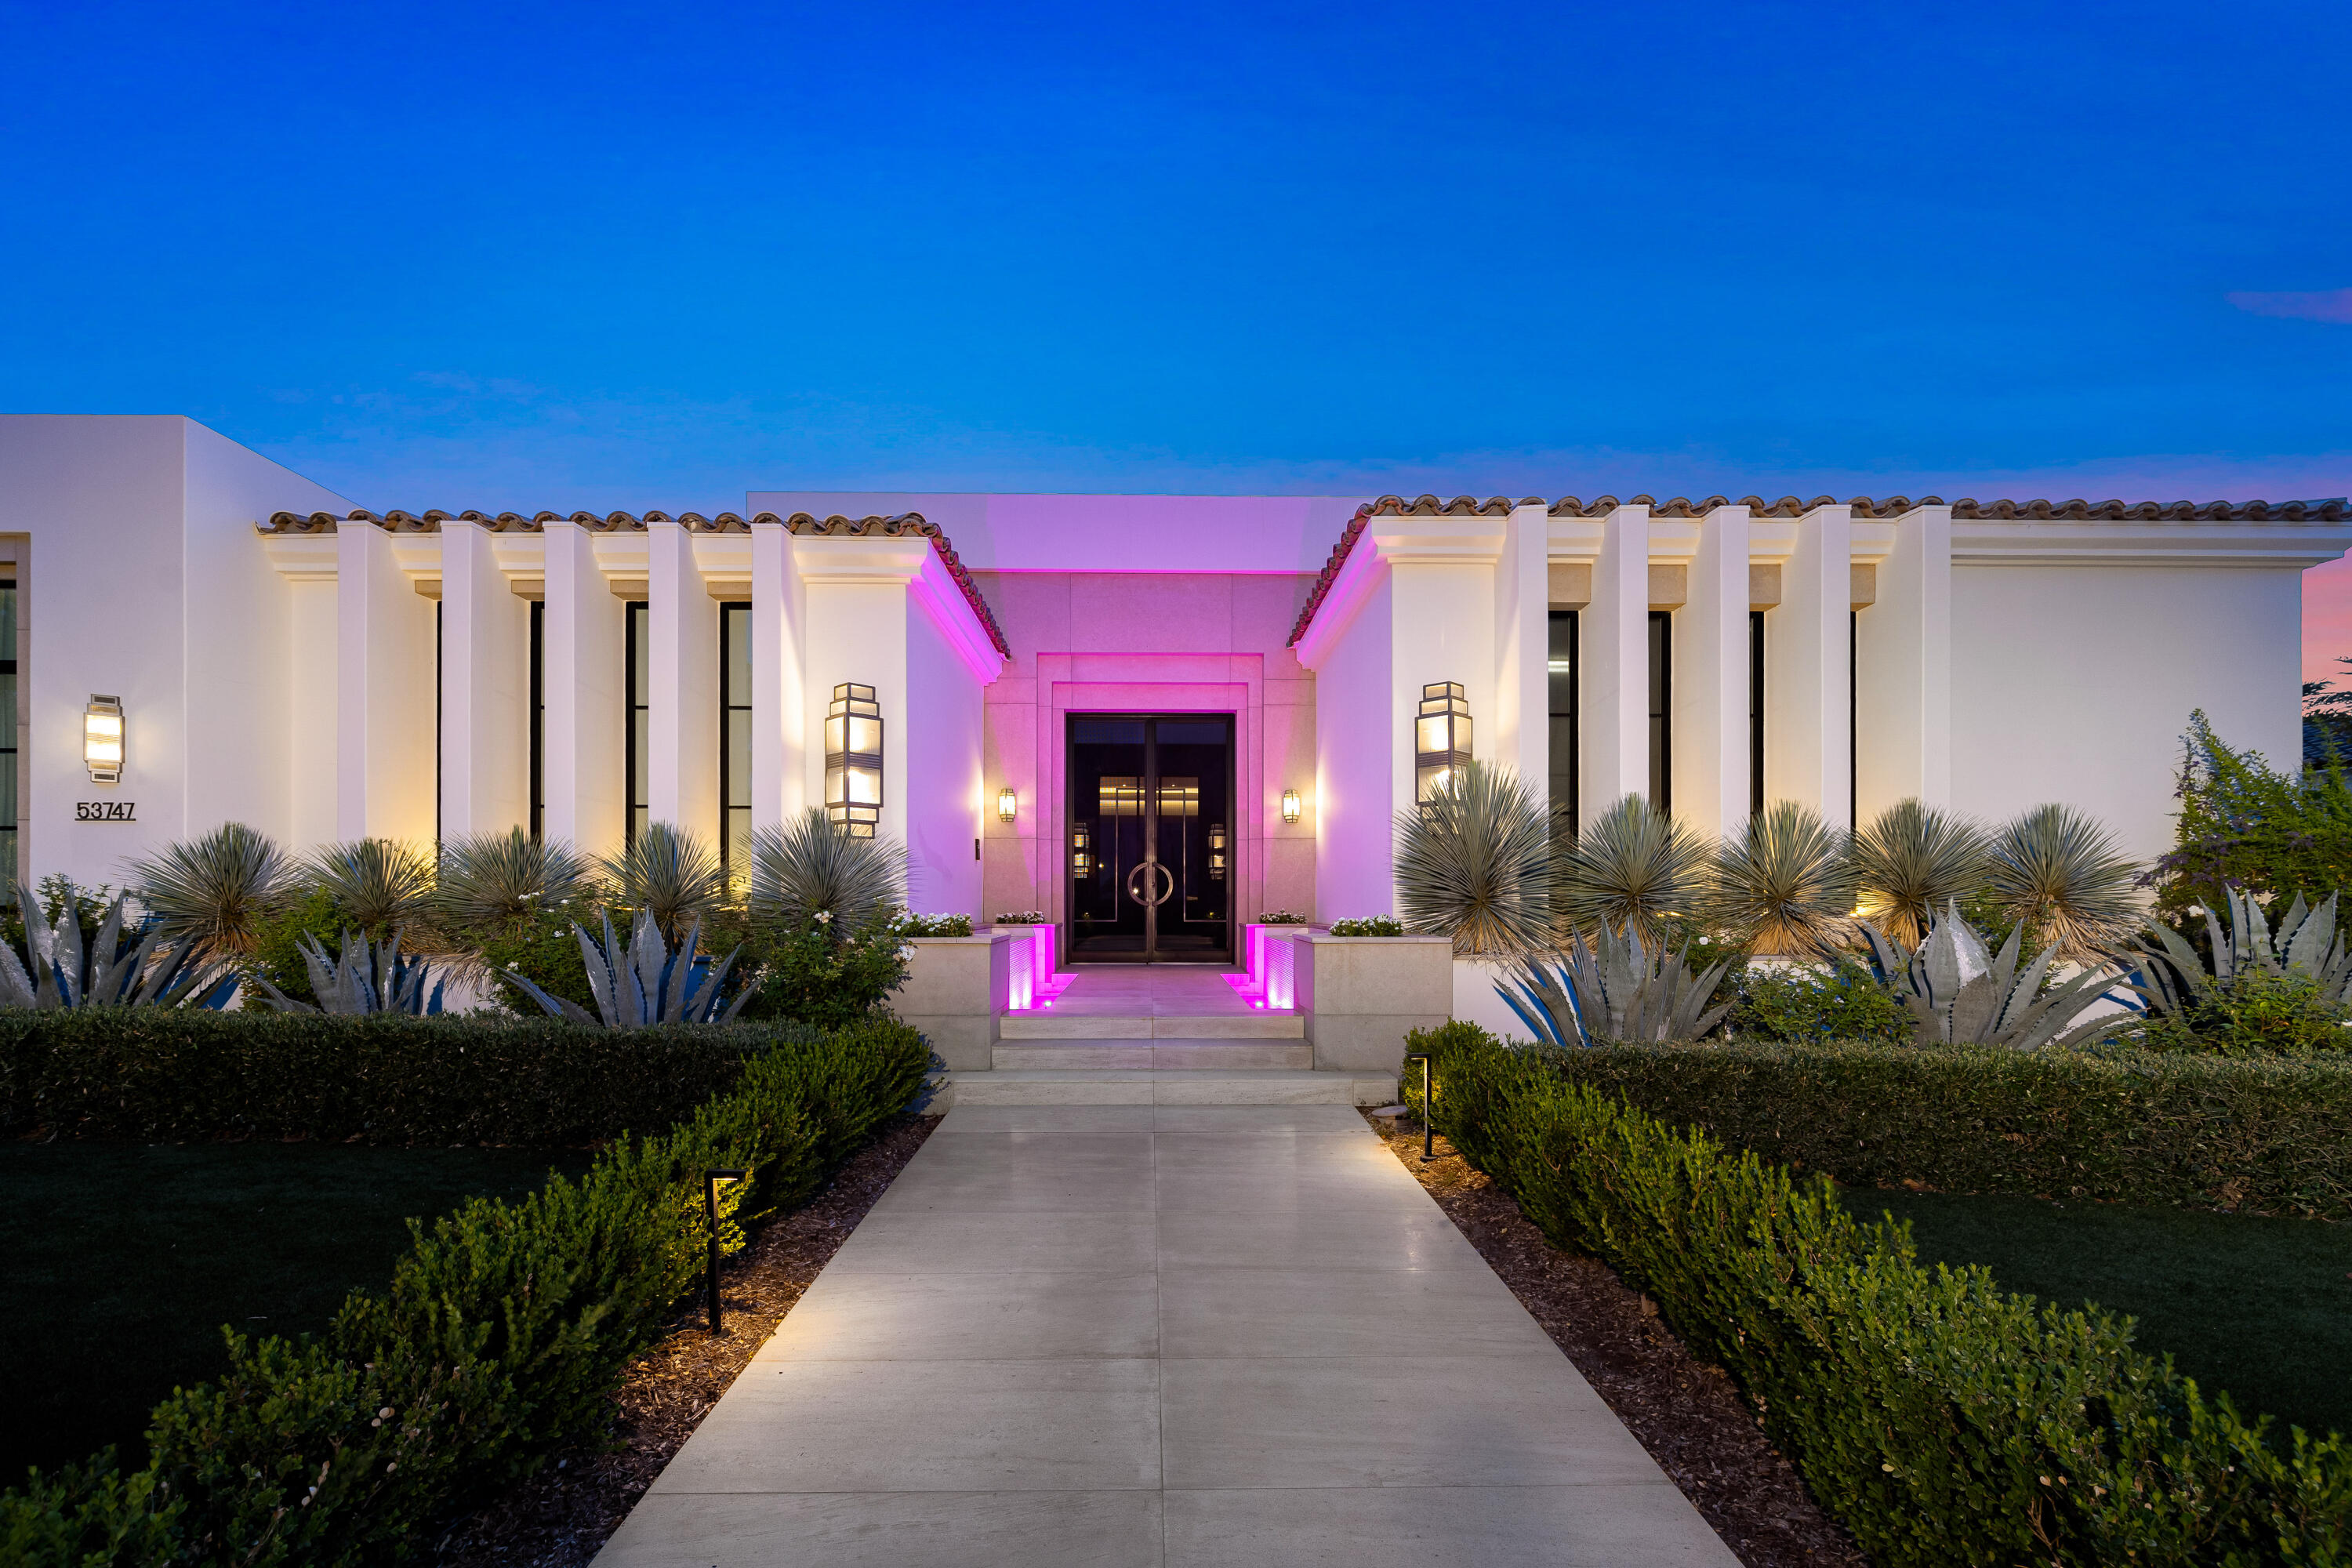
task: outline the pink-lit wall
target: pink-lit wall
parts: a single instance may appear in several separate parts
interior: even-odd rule
[[[1286,786],[1310,793],[1315,764],[1315,682],[1284,644],[1313,577],[1302,572],[1237,573],[988,571],[975,574],[1013,647],[1003,674],[986,689],[984,911],[989,914],[1034,909],[1061,921],[1066,902],[1065,738],[1071,713],[1230,712],[1236,719],[1235,913],[1244,921],[1277,906],[1311,912],[1316,873],[1312,821],[1284,825],[1278,805]],[[992,803],[1007,784],[1018,794],[1018,814],[1011,825],[1000,821]]]

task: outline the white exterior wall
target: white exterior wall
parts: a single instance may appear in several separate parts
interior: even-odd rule
[[[2074,805],[2111,827],[2129,853],[2146,860],[2171,848],[2174,782],[2191,710],[2204,709],[2224,742],[2261,750],[2274,765],[2293,769],[2300,762],[2300,584],[2298,571],[2116,565],[1958,565],[1952,571],[1951,748],[1954,805],[1993,824],[2049,801]]]
[[[443,524],[440,535],[441,605],[440,829],[445,839],[527,826],[530,819],[530,602],[515,594],[493,551],[490,533],[479,524],[455,520]]]
[[[580,525],[563,521],[546,523],[543,533],[545,609],[542,623],[542,744],[543,836],[569,842],[590,855],[617,851],[625,837],[625,607],[600,567],[593,538]]]
[[[670,823],[716,847],[719,828],[718,610],[696,561],[691,535],[677,522],[654,520],[648,527],[649,755],[647,803],[650,821]]]
[[[906,617],[906,699],[897,747],[906,752],[908,776],[921,783],[906,804],[909,898],[915,909],[926,913],[964,913],[984,921],[988,912],[981,910],[982,865],[976,848],[982,828],[983,710],[982,684],[930,615],[919,611]]]
[[[1781,602],[1766,615],[1765,800],[1794,800],[1814,807],[1833,829],[1850,826],[1853,807],[1849,673],[1852,601],[1852,521],[1850,509],[1842,504],[1817,508],[1798,518],[1794,548],[1781,564]]]
[[[1304,912],[1321,921],[1386,911],[1393,902],[1392,817],[1397,807],[1392,752],[1394,668],[1391,583],[1382,577],[1316,663],[1316,761],[1314,799],[1306,805],[1316,836],[1316,907]]]
[[[1670,706],[1673,807],[1675,814],[1703,834],[1716,836],[1733,831],[1748,814],[1750,785],[1749,508],[1725,505],[1699,521],[1696,547],[1686,567],[1686,599],[1675,615]]]
[[[1592,561],[1591,599],[1579,619],[1580,742],[1579,826],[1588,826],[1627,795],[1649,793],[1648,694],[1649,511],[1647,506],[1621,506],[1603,521],[1600,549]]]
[[[1949,806],[1953,800],[1951,508],[1940,505],[1916,509],[1895,521],[1892,551],[1874,566],[1874,601],[1858,616],[1854,676],[1860,722],[1854,738],[1857,821],[1866,824],[1898,800],[1916,797],[1933,806]]]

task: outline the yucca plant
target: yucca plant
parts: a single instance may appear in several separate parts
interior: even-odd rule
[[[2137,1015],[2130,1011],[2083,1021],[2084,1013],[2112,995],[2116,975],[2106,966],[2089,967],[2061,984],[2043,986],[2058,949],[2046,946],[2020,972],[2019,959],[2025,926],[2015,926],[1997,955],[1989,952],[1981,936],[1951,903],[1916,951],[1895,942],[1867,921],[1861,922],[1874,974],[1913,1013],[1921,1044],[1979,1044],[2024,1050],[2076,1044],[2126,1026]]]
[[[1496,991],[1541,1042],[1562,1047],[1590,1046],[1600,1040],[1643,1041],[1696,1040],[1719,1024],[1732,1005],[1708,1005],[1728,965],[1721,962],[1702,972],[1693,972],[1684,955],[1645,944],[1636,932],[1615,933],[1601,927],[1589,942],[1580,937],[1570,943],[1560,963],[1525,960],[1509,985],[1497,982]]]
[[[305,869],[308,881],[329,896],[341,917],[370,936],[417,923],[430,912],[436,881],[433,859],[423,850],[400,841],[372,837],[326,846],[313,853]]]
[[[550,1015],[606,1028],[630,1028],[677,1023],[701,1024],[731,1022],[754,993],[747,986],[722,1012],[719,1007],[726,976],[740,948],[713,964],[697,960],[700,921],[695,921],[683,942],[674,946],[666,938],[652,910],[640,907],[629,942],[618,940],[608,914],[604,919],[601,944],[575,922],[574,927],[597,1013],[593,1016],[576,1004],[550,994],[514,968],[506,973]]]
[[[1753,952],[1800,958],[1825,957],[1849,941],[1855,879],[1846,838],[1828,826],[1817,811],[1795,801],[1773,802],[1720,844],[1715,852],[1709,910],[1717,922],[1741,934]]]
[[[1982,885],[1989,843],[1982,829],[1965,818],[1911,798],[1895,803],[1854,836],[1853,859],[1861,913],[1893,939],[1916,948],[1932,923],[1936,911],[1952,902],[1968,899]]]
[[[201,942],[186,936],[171,942],[152,923],[128,929],[125,896],[117,896],[107,907],[93,939],[84,942],[78,893],[67,884],[54,921],[47,918],[33,889],[20,883],[16,897],[26,932],[26,951],[21,956],[11,944],[0,943],[0,1008],[43,1009],[112,1006],[223,1006],[236,987],[235,966],[226,958],[203,958]]]
[[[192,942],[207,957],[250,953],[254,948],[260,921],[284,903],[292,869],[289,858],[274,840],[243,824],[231,822],[194,839],[173,843],[154,856],[131,862],[132,890],[153,921],[153,929],[169,941]]]
[[[752,835],[749,909],[754,920],[795,927],[820,917],[844,934],[859,930],[906,903],[906,852],[893,839],[855,837],[832,822],[824,809],[812,807],[788,825],[760,829]]]
[[[2241,887],[2225,888],[2230,917],[2227,931],[2209,908],[2204,913],[2212,957],[2210,963],[2191,943],[2168,928],[2149,921],[2131,952],[2144,960],[2138,973],[2140,994],[2147,998],[2151,1013],[2183,1015],[2257,973],[2273,977],[2294,976],[2311,984],[2318,1002],[2337,1006],[2352,1002],[2352,952],[2347,952],[2337,923],[2337,897],[2333,893],[2315,910],[2298,893],[2273,930],[2253,896]]]
[[[2023,814],[1997,833],[1987,850],[1985,889],[1994,904],[2065,959],[2084,963],[2115,950],[2139,931],[2143,915],[2132,890],[2137,866],[2118,850],[2110,834],[2087,816],[2062,805],[2044,805]]]
[[[650,914],[667,940],[675,940],[691,924],[696,925],[720,904],[728,892],[719,858],[701,838],[667,823],[654,822],[638,831],[621,854],[603,858],[598,865],[621,904]]]
[[[433,900],[437,914],[449,926],[461,930],[510,926],[585,893],[589,884],[589,863],[566,841],[532,838],[519,826],[504,833],[479,833],[445,841]]]
[[[1460,768],[1424,803],[1396,815],[1395,869],[1399,913],[1410,932],[1451,937],[1457,955],[1518,959],[1557,948],[1549,906],[1553,855],[1549,813],[1546,802],[1508,770],[1475,761]]]
[[[382,940],[372,943],[360,931],[345,931],[340,954],[330,953],[319,940],[306,932],[297,938],[313,994],[320,999],[317,1006],[287,996],[265,978],[255,979],[268,1005],[281,1012],[351,1016],[392,1014],[431,1016],[442,1013],[443,984],[436,982],[426,990],[430,966],[425,959],[401,954],[401,932],[396,929]]]
[[[1685,825],[1653,809],[1644,796],[1630,793],[1581,831],[1562,861],[1559,894],[1561,909],[1573,928],[1601,928],[1638,936],[1652,951],[1662,947],[1665,921],[1692,913],[1703,904],[1708,887],[1708,854],[1706,843]]]

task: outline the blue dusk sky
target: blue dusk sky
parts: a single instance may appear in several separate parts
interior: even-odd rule
[[[0,56],[0,264],[6,279],[0,406],[16,411],[186,413],[375,509],[739,507],[746,489],[1920,495],[2283,499],[2352,491],[2352,168],[2338,100],[2352,58],[2352,9],[2316,4],[1154,5],[27,5],[11,1]]]

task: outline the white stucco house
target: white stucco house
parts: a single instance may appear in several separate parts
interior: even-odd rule
[[[1045,910],[1061,965],[1149,960],[1234,965],[1257,911],[1287,907],[1327,921],[1391,909],[1392,816],[1416,797],[1418,717],[1467,717],[1468,752],[1546,782],[1557,805],[1585,818],[1636,790],[1715,833],[1767,799],[1803,800],[1841,824],[1912,795],[1994,820],[2050,799],[2089,810],[2141,856],[2165,849],[2178,737],[2196,707],[2232,742],[2297,756],[2300,573],[2352,545],[2345,502],[2159,504],[1875,500],[833,494],[751,491],[740,514],[373,513],[182,417],[0,417],[0,554],[7,565],[14,796],[0,811],[19,874],[120,882],[127,858],[236,818],[299,848],[373,834],[414,840],[519,826],[603,852],[650,820],[673,821],[740,853],[748,832],[815,804],[907,843],[918,908],[944,911]],[[119,711],[121,770],[102,778],[87,738]]]

